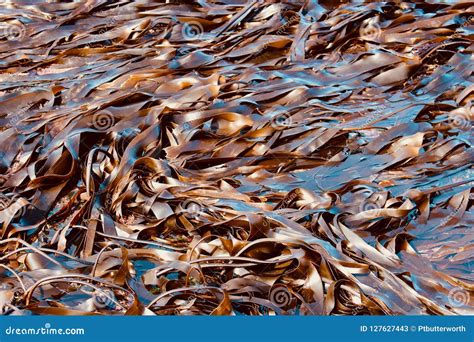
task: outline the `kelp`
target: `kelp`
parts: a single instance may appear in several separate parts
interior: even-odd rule
[[[388,315],[417,314],[444,315],[474,314],[473,236],[473,48],[474,3],[405,2],[255,1],[169,1],[165,2],[89,0],[81,3],[11,1],[1,5],[0,46],[0,306],[3,314],[104,315]]]

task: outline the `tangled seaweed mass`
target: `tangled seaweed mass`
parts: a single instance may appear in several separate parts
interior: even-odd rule
[[[398,315],[408,314],[457,315],[474,314],[473,118],[474,112],[473,57],[474,3],[406,2],[269,1],[167,2],[90,0],[82,3],[21,1],[1,4],[0,47],[0,227],[0,306],[3,314],[110,315]]]

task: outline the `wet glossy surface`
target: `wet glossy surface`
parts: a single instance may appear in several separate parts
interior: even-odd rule
[[[358,315],[381,314],[473,314],[473,147],[473,4],[405,3],[335,4],[331,2],[252,2],[191,5],[88,1],[81,4],[0,5],[0,167],[1,179],[0,306],[5,314],[162,314],[190,315],[269,314]]]

